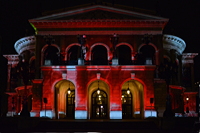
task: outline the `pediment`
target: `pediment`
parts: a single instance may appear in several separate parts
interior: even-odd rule
[[[137,11],[125,9],[102,5],[90,5],[90,6],[72,9],[54,13],[53,12],[49,15],[29,20],[29,21],[35,30],[37,35],[44,35],[48,34],[55,35],[63,35],[91,34],[100,35],[116,33],[119,34],[144,34],[148,33],[153,34],[162,34],[162,31],[168,21],[168,19],[143,13]]]
[[[86,20],[91,19],[89,20],[107,19],[112,19],[133,20],[152,20],[157,19],[155,20],[161,19],[165,19],[160,17],[145,14],[133,11],[112,7],[101,5],[94,5],[92,6],[91,6],[75,9],[63,12],[53,14],[45,16],[38,18],[32,19],[35,20],[73,20]]]

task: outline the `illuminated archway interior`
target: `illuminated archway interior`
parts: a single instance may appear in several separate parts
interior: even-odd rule
[[[94,94],[98,89],[99,87],[100,91],[103,91],[107,96],[107,112],[109,112],[110,105],[109,100],[110,102],[110,96],[109,98],[110,93],[109,92],[109,88],[108,84],[101,80],[96,80],[92,82],[88,87],[88,102],[89,100],[88,105],[88,109],[89,107],[88,113],[88,117],[91,118],[92,116],[92,94]],[[109,114],[107,114],[107,117],[109,117]]]
[[[131,114],[133,118],[136,118],[140,117],[140,118],[144,116],[143,112],[144,108],[144,103],[143,98],[144,98],[143,94],[144,94],[143,90],[143,86],[139,81],[133,80],[129,80],[124,83],[122,87],[122,96],[121,100],[126,100],[128,101],[130,99],[130,95],[131,94],[132,99],[131,97],[131,100],[133,101],[129,101],[132,105],[132,110],[131,108],[132,112]],[[123,91],[127,91],[128,89],[129,87],[130,92],[131,93],[125,96],[129,96],[129,98],[127,99],[124,98],[124,94],[123,93],[126,93]],[[123,101],[122,102],[123,105]]]
[[[75,89],[75,88],[74,84],[70,81],[66,80],[62,80],[57,83],[56,82],[55,89],[55,110],[56,116],[57,114],[59,118],[64,118],[64,117],[68,118],[69,117],[73,117],[71,116],[67,116],[67,112],[69,112],[69,108],[66,107],[69,107],[67,101],[68,101],[67,96],[69,95],[71,98],[72,93],[74,93]],[[71,91],[70,94],[69,93],[69,91]],[[74,95],[73,97],[75,97]]]

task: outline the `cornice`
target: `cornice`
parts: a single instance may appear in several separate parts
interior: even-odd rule
[[[20,55],[23,51],[28,50],[35,50],[35,44],[36,40],[35,36],[27,36],[29,37],[24,37],[20,39],[17,41],[16,42],[14,45],[14,47],[17,53]]]
[[[42,31],[42,30],[37,32],[37,35],[50,35],[48,34],[53,35],[75,35],[77,36],[78,34],[82,35],[80,34],[93,35],[112,35],[114,33],[121,35],[142,35],[146,34],[157,35],[161,35],[162,33],[162,31],[160,30],[146,30],[148,29],[142,30],[116,30],[117,29],[113,30],[109,30],[103,31],[97,30],[95,31],[91,30],[93,31],[88,30],[84,31],[80,29],[76,31],[71,31],[69,32],[68,30],[64,31],[51,31],[53,30],[47,31]]]
[[[192,59],[199,54],[197,53],[183,53],[182,55],[182,59]]]
[[[107,19],[103,20],[104,19],[99,19],[97,20],[31,20],[29,21],[34,27],[38,29],[47,28],[113,28],[117,27],[124,28],[132,28],[136,27],[138,28],[143,27],[141,28],[152,27],[159,27],[164,28],[168,20],[167,19],[157,20],[122,20],[114,19],[116,20],[111,19]]]
[[[194,62],[194,57],[198,55],[198,53],[183,53],[182,56],[182,63],[185,64],[191,63],[192,65]]]
[[[180,53],[180,56],[185,49],[186,45],[185,41],[178,37],[173,35],[169,35],[165,34],[164,36],[163,34],[163,48],[167,50],[171,50],[172,49],[177,51],[179,55]]]
[[[18,64],[19,60],[18,56],[19,58],[19,55],[3,55],[8,61],[8,65],[12,65],[13,67]]]

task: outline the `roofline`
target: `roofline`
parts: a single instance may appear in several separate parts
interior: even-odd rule
[[[108,11],[114,11],[122,13],[129,15],[138,15],[150,18],[159,19],[167,19],[165,18],[156,16],[144,14],[145,13],[140,13],[133,11],[121,9],[107,6],[101,5],[92,5],[92,6],[80,8],[78,9],[68,11],[60,13],[57,13],[41,17],[37,18],[34,18],[34,20],[42,20],[50,18],[52,19],[57,18],[63,16],[70,16],[74,14],[81,13],[94,10],[95,9],[102,9]]]

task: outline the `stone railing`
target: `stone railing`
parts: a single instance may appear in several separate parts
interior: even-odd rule
[[[179,54],[183,54],[181,53],[185,50],[186,46],[186,43],[180,38],[176,36],[170,35],[165,34],[164,36],[163,34],[163,48],[167,50],[171,50],[172,49],[176,50]]]
[[[16,42],[14,45],[14,47],[17,53],[20,55],[23,51],[28,50],[34,50],[35,52],[35,44],[36,40],[35,36],[27,36],[29,37],[24,37],[20,39],[17,41]]]

